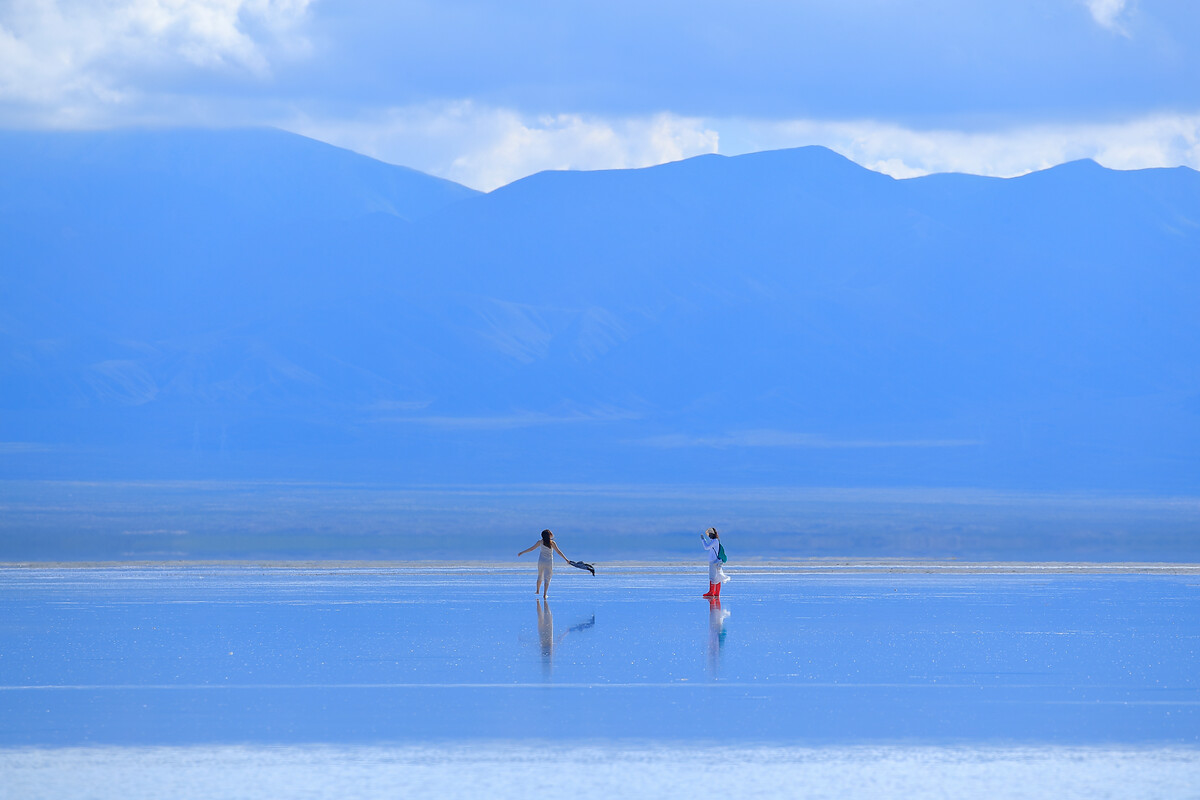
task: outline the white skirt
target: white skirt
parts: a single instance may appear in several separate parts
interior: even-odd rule
[[[724,573],[722,567],[724,563],[718,560],[710,563],[709,574],[709,580],[710,584],[724,583],[731,579]]]

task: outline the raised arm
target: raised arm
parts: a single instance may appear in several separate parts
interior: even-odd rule
[[[535,549],[541,545],[541,541],[539,539],[535,544],[524,550],[518,553],[518,557]]]

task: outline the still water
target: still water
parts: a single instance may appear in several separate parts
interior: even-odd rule
[[[0,574],[0,797],[224,796],[231,797],[520,795],[598,797],[626,787],[657,796],[688,796],[710,790],[813,796],[957,796],[986,787],[988,796],[1192,796],[1200,782],[1200,571],[1111,568],[1099,575],[1030,566],[1017,574],[978,571],[944,574],[872,572],[811,573],[767,566],[735,568],[718,604],[699,597],[707,587],[704,568],[600,565],[596,576],[558,566],[547,601],[535,597],[533,563],[518,569],[436,566],[343,569],[238,567],[6,568]]]

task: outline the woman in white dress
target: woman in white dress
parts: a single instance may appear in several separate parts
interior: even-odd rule
[[[553,570],[553,554],[557,553],[567,564],[571,563],[559,549],[550,530],[546,529],[541,532],[541,540],[518,554],[520,556],[540,547],[537,585],[535,589],[535,594],[540,591],[545,598]]]
[[[709,555],[709,591],[702,596],[719,599],[722,584],[730,579],[722,570],[721,549],[718,531],[710,527],[702,536],[702,542]]]

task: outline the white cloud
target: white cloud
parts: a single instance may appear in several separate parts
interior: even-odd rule
[[[301,118],[281,123],[282,127],[387,161],[406,165],[487,191],[543,169],[608,169],[642,167],[718,151],[718,135],[699,120],[664,113],[645,117],[607,118],[576,114],[526,115],[514,110],[482,106],[468,101],[394,109],[368,118],[355,120],[325,120]]]
[[[1121,22],[1121,18],[1127,6],[1127,0],[1083,0],[1096,23],[1110,30],[1125,34],[1126,31]]]
[[[1200,113],[1188,114],[1163,114],[1113,123],[1044,124],[990,131],[918,130],[892,124],[869,121],[830,122],[805,120],[787,121],[708,120],[708,124],[721,133],[722,153],[731,154],[812,144],[825,145],[864,166],[902,179],[942,171],[1009,177],[1087,157],[1113,169],[1134,169],[1185,165],[1200,169]]]
[[[488,190],[544,169],[610,169],[648,166],[711,152],[728,155],[816,144],[829,147],[864,166],[902,179],[942,171],[1009,177],[1088,157],[1114,169],[1133,169],[1184,165],[1200,169],[1200,113],[1154,115],[1117,122],[1044,124],[992,130],[923,130],[877,121],[703,119],[664,114],[642,117],[605,118],[579,115],[525,116],[516,111],[462,102],[390,110],[370,118],[347,120],[296,118],[275,122],[281,127],[382,159]]]
[[[269,52],[301,53],[307,45],[299,29],[311,0],[16,0],[0,5],[0,102],[24,104],[45,110],[52,120],[62,124],[96,115],[96,108],[126,103],[140,93],[136,86],[149,70],[198,69],[232,71],[260,78],[270,74]],[[257,39],[248,32],[251,27],[259,34]],[[139,78],[124,77],[139,72]]]

